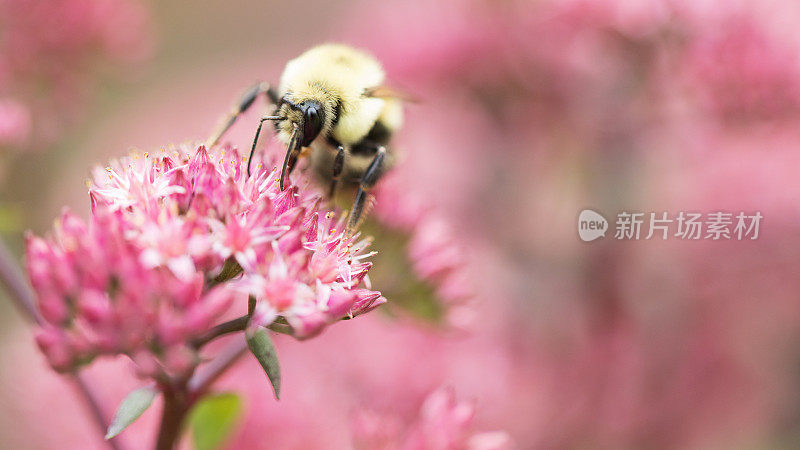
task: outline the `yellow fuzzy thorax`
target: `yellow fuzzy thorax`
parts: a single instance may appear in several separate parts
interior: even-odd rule
[[[326,114],[321,136],[331,135],[339,142],[346,145],[357,143],[365,137],[383,111],[385,104],[385,99],[365,97],[365,90],[381,85],[385,76],[379,62],[369,54],[344,45],[334,44],[323,44],[307,51],[287,64],[282,76],[279,91],[281,96],[285,96],[294,103],[298,104],[304,101],[315,100],[322,104]],[[293,112],[284,109],[286,105],[282,109],[289,119],[280,125],[279,137],[284,143],[288,143],[293,129],[291,122]],[[339,106],[339,117],[336,124],[332,126],[332,119],[338,104]]]

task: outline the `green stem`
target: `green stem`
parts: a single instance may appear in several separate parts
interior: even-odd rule
[[[245,330],[251,315],[248,314],[217,325],[192,341],[190,345],[198,350],[211,341],[221,336],[228,334]],[[266,327],[269,329],[278,333],[290,335],[293,334],[291,328],[281,316],[274,322]]]
[[[220,273],[216,278],[207,281],[208,289],[209,289],[231,279],[243,272],[242,267],[231,257],[226,260]]]
[[[202,335],[192,341],[190,345],[197,349],[198,349],[214,339],[223,335],[244,330],[246,327],[249,320],[249,315],[245,315],[235,319],[222,323],[210,329]]]

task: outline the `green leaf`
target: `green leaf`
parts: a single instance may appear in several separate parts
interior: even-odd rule
[[[223,393],[221,394],[205,396],[194,407],[188,416],[188,424],[192,429],[194,447],[198,450],[211,450],[220,448],[231,435],[234,430],[242,411],[242,399],[235,393]]]
[[[246,334],[247,342],[250,350],[259,362],[266,373],[272,385],[277,400],[280,399],[281,376],[279,363],[275,349],[273,344],[266,329],[259,327],[253,330],[248,330]]]
[[[107,440],[116,436],[141,416],[144,411],[150,406],[158,391],[154,386],[147,386],[135,390],[128,394],[123,400],[117,410],[108,428],[105,438]]]

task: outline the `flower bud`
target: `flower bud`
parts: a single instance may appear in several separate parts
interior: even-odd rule
[[[294,316],[288,318],[289,323],[292,328],[293,334],[297,339],[307,339],[318,335],[328,323],[328,316],[324,313],[320,311],[313,311],[307,314]]]
[[[356,302],[358,297],[354,291],[337,290],[330,293],[330,295],[327,301],[328,313],[329,317],[334,321],[350,314],[351,310]]]

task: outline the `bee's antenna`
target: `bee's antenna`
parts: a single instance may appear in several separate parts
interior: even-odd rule
[[[250,168],[252,159],[254,154],[259,137],[264,121],[271,120],[283,120],[287,118],[280,116],[263,116],[260,120],[254,139],[248,160],[247,169],[248,178],[251,174]]]
[[[284,190],[284,182],[286,174],[291,172],[297,160],[297,153],[296,151],[299,146],[300,137],[298,132],[299,128],[297,124],[294,124],[294,128],[286,154],[282,168],[280,180],[280,186],[281,190]]]

